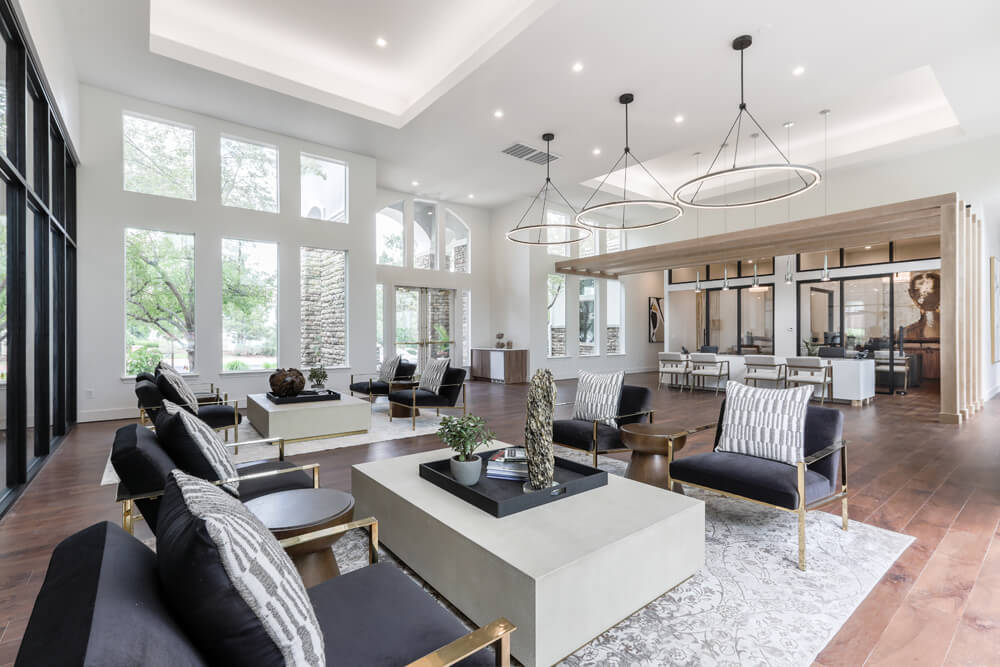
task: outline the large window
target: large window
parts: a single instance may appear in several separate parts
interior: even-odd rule
[[[566,276],[562,274],[547,274],[547,329],[548,357],[567,357],[566,332]]]
[[[301,217],[341,223],[348,223],[347,210],[347,167],[345,163],[302,153],[300,157],[301,197]]]
[[[579,249],[579,257],[589,257],[597,254],[597,245],[598,233],[593,231],[589,236],[578,243],[577,245]]]
[[[605,231],[605,252],[610,253],[617,252],[625,249],[622,242],[624,234],[621,230],[613,229],[609,229]]]
[[[347,300],[347,266],[348,256],[346,251],[304,247],[300,251],[300,347],[303,367],[343,367],[347,365],[348,327]]]
[[[626,353],[625,342],[625,332],[626,312],[625,291],[623,283],[617,280],[607,280],[606,284],[607,300],[606,328],[607,354],[622,354]]]
[[[470,235],[468,227],[461,219],[450,210],[445,211],[445,250],[447,271],[465,273],[470,272]]]
[[[142,372],[151,372],[162,358],[183,373],[195,370],[195,310],[194,235],[130,228],[125,230],[125,265],[126,339],[124,370],[130,377]]]
[[[414,204],[414,217],[412,229],[413,249],[413,267],[421,269],[437,269],[437,225],[435,215],[435,203],[417,200]]]
[[[404,266],[404,202],[398,202],[382,208],[376,215],[376,258],[378,264],[393,266]]]
[[[223,371],[243,371],[275,368],[277,360],[277,289],[278,277],[277,244],[231,239],[222,239],[222,273]]]
[[[224,206],[274,213],[278,212],[278,150],[274,146],[246,141],[224,136],[220,141],[221,181],[221,201]]]
[[[569,219],[567,215],[557,211],[551,210],[546,210],[546,225],[565,225],[569,224]],[[570,251],[570,244],[562,243],[560,244],[546,245],[548,255],[569,257]],[[567,229],[563,227],[553,227],[545,230],[547,235],[547,241],[552,242],[563,240],[567,238]]]
[[[131,192],[193,200],[195,196],[195,134],[193,129],[187,126],[126,113],[123,116],[123,155],[124,189]]]
[[[589,278],[579,280],[579,356],[596,356],[600,354],[597,330],[597,312],[598,302],[596,286],[596,279]]]

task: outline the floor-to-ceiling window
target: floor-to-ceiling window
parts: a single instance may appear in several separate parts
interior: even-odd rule
[[[75,160],[64,140],[65,133],[56,111],[45,94],[18,25],[6,4],[0,6],[0,271],[0,386],[5,394],[0,435],[0,512],[6,508],[36,471],[76,420],[75,195]]]
[[[566,276],[562,274],[548,274],[547,279],[547,345],[549,357],[562,357],[567,356],[566,333]]]
[[[233,372],[276,368],[278,337],[277,311],[278,265],[277,244],[235,239],[222,239],[222,365],[224,371]]]
[[[579,356],[596,356],[600,354],[600,350],[597,320],[598,299],[596,279],[590,278],[579,279],[579,297],[578,301],[579,317]]]
[[[627,321],[625,306],[626,306],[624,284],[618,280],[606,280],[606,345],[608,354],[622,354],[626,353],[625,342],[625,325]]]

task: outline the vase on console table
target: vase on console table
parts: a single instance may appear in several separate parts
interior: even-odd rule
[[[533,375],[529,387],[527,405],[527,419],[525,429],[525,445],[527,453],[529,479],[523,486],[523,490],[528,493],[554,486],[553,422],[553,414],[556,395],[556,386],[552,372],[548,369],[540,369]]]

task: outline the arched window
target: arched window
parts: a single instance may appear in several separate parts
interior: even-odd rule
[[[436,205],[432,202],[415,200],[413,206],[413,267],[415,268],[437,270],[437,225],[435,215]]]
[[[378,264],[394,266],[404,266],[404,206],[402,201],[385,207],[376,214],[376,259]]]
[[[470,232],[468,227],[460,217],[450,210],[446,210],[445,242],[446,266],[449,272],[470,273]]]

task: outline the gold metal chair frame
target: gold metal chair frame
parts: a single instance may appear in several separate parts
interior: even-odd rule
[[[497,667],[510,667],[510,635],[517,627],[505,618],[501,617],[410,663],[407,667],[445,667],[452,665],[481,650],[495,645]],[[369,566],[378,562],[378,521],[373,516],[348,523],[279,540],[279,544],[286,549],[315,540],[324,539],[356,529],[368,528],[369,545],[368,554]]]
[[[841,440],[805,458],[797,463],[797,491],[799,502],[798,507],[793,509],[761,501],[718,489],[681,480],[675,480],[670,473],[670,465],[674,457],[674,441],[668,438],[668,489],[674,490],[674,483],[698,488],[728,497],[746,501],[776,509],[797,514],[798,518],[798,566],[801,571],[806,571],[806,540],[805,529],[806,513],[824,506],[841,499],[842,530],[848,530],[848,485],[846,467],[846,440]],[[841,452],[840,464],[841,480],[841,487],[840,491],[806,505],[805,482],[805,472],[807,467],[839,451]],[[718,424],[711,424],[679,434],[685,437],[690,433],[715,428]]]
[[[803,366],[792,364],[787,364],[786,377],[786,387],[789,385],[799,386],[805,384],[821,387],[820,398],[820,405],[823,405],[827,393],[829,390],[829,398],[833,401],[832,388],[832,365],[828,364],[821,366]],[[801,372],[807,372],[811,376],[818,371],[822,371],[822,382],[813,382],[797,380],[795,379]],[[795,374],[789,374],[788,371],[795,371]]]
[[[787,364],[783,363],[767,364],[756,364],[746,363],[747,374],[744,377],[744,384],[749,385],[749,381],[753,379],[754,387],[759,386],[759,381],[775,382],[775,388],[779,388],[783,381],[787,388],[788,373],[787,375],[788,368]],[[757,368],[764,370],[776,370],[776,378],[757,377],[749,371]]]
[[[592,430],[592,450],[584,450],[576,446],[564,443],[553,442],[553,444],[562,446],[579,451],[588,451],[592,452],[593,467],[598,467],[598,456],[602,454],[630,452],[631,450],[626,447],[607,450],[599,450],[597,445],[598,439],[597,434],[599,425],[604,424],[604,420],[578,420],[581,421],[592,421],[593,425]],[[645,415],[649,415],[649,423],[654,423],[654,416],[655,410],[651,409],[607,418],[610,419],[620,419]],[[573,402],[554,403],[554,407],[570,405],[574,405]]]
[[[199,402],[198,407],[213,405],[232,405],[234,412],[234,423],[212,428],[216,431],[224,431],[224,437],[227,444],[229,440],[229,429],[233,429],[233,438],[235,445],[234,453],[239,454],[239,433],[238,429],[241,417],[238,404],[240,399],[229,400],[227,392],[222,399],[211,401]],[[149,417],[148,410],[162,409],[160,406],[139,406],[139,424],[155,431],[155,422]]]
[[[390,405],[398,405],[410,409],[411,413],[410,417],[413,431],[415,431],[416,425],[417,409],[423,408],[436,410],[436,414],[440,415],[440,409],[457,409],[461,407],[463,418],[467,413],[466,382],[459,383],[443,384],[439,386],[438,396],[440,393],[440,389],[446,387],[461,386],[462,402],[460,407],[457,403],[454,405],[429,405],[425,404],[417,405],[416,398],[416,391],[420,388],[415,385],[409,388],[412,392],[411,404],[397,402],[390,400]],[[390,409],[389,417],[389,421],[393,420],[392,414]]]
[[[697,384],[696,379],[701,378],[701,384],[700,388],[704,388],[704,379],[708,377],[716,377],[715,395],[717,396],[719,389],[723,387],[721,381],[724,376],[728,382],[730,375],[730,361],[725,359],[715,361],[697,361],[691,360],[691,370],[690,393],[693,393],[694,386]],[[719,372],[716,376],[694,373],[700,368],[708,367],[715,366]],[[724,364],[725,372],[721,372]]]
[[[154,492],[121,494],[116,495],[115,501],[122,504],[122,528],[130,534],[134,534],[134,521],[142,519],[141,513],[136,513],[135,501],[159,498],[163,493],[163,489]],[[319,472],[320,464],[312,463],[285,469],[250,474],[211,482],[217,485],[269,477],[296,472],[311,472],[313,480],[313,488],[320,488],[320,481]],[[278,447],[279,456],[277,460],[284,461],[285,455],[284,449],[286,442],[284,438],[275,437],[265,439],[246,441],[240,444],[246,445],[263,444],[272,444]],[[226,447],[238,447],[237,443],[227,443]]]

